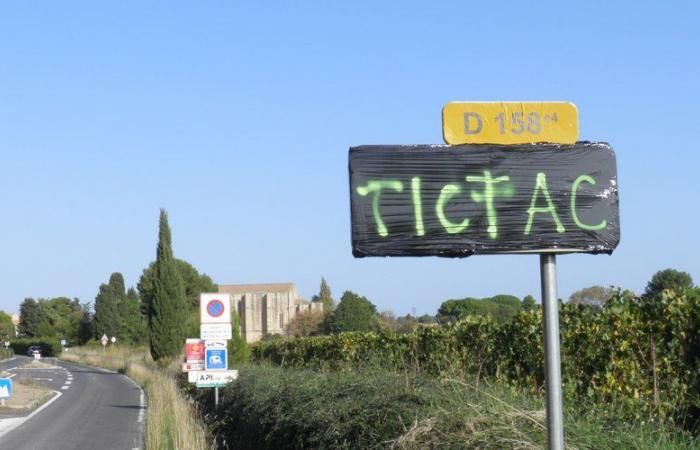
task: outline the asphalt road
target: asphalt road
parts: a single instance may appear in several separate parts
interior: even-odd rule
[[[14,360],[0,363],[0,368],[14,374],[13,380],[27,376],[57,392],[45,407],[32,413],[0,415],[0,448],[18,450],[63,450],[94,449],[107,450],[111,449],[128,450],[143,448],[145,417],[145,399],[140,388],[124,375],[95,368],[57,361],[58,369],[21,369],[20,366],[29,362],[29,358],[17,355]]]

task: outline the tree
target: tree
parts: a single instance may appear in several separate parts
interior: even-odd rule
[[[184,285],[172,252],[171,234],[166,211],[161,208],[159,223],[159,238],[157,248],[157,255],[154,267],[154,276],[152,288],[152,295],[148,309],[148,316],[150,343],[150,351],[154,360],[163,363],[175,356],[180,352],[186,337],[185,329],[188,311]]]
[[[612,289],[596,285],[595,284],[594,286],[588,287],[575,292],[569,297],[569,303],[574,304],[590,306],[602,308],[611,296],[612,294]]]
[[[298,337],[314,336],[316,335],[323,334],[325,330],[325,322],[327,313],[323,311],[313,310],[301,312],[291,319],[287,325],[286,331],[289,336]]]
[[[366,298],[350,291],[345,291],[342,296],[340,302],[329,318],[329,324],[331,331],[335,332],[356,331],[370,331],[374,324],[376,313],[376,307]]]
[[[95,328],[94,317],[91,311],[91,305],[87,303],[82,306],[81,311],[81,317],[79,325],[77,341],[79,345],[83,345],[90,341],[91,339],[95,337]]]
[[[313,297],[312,301],[319,302],[323,304],[323,310],[327,312],[332,312],[335,306],[335,302],[332,297],[331,290],[326,280],[322,276],[320,287],[319,294]]]
[[[118,332],[113,336],[117,336],[124,340],[128,340],[127,323],[126,325],[128,310],[128,303],[126,295],[126,288],[123,275],[119,272],[115,272],[110,277],[109,284],[113,292],[119,324]]]
[[[522,305],[522,309],[525,310],[532,310],[537,308],[537,304],[535,298],[531,295],[527,295],[523,300]]]
[[[490,316],[499,323],[506,323],[521,310],[522,306],[520,301],[517,297],[510,295],[497,295],[493,297],[480,299],[467,297],[463,299],[456,299],[448,300],[442,303],[438,311],[438,317],[441,322],[446,322],[452,320],[458,320],[469,315],[484,316]]]
[[[662,291],[666,289],[680,290],[693,287],[693,282],[692,277],[688,273],[671,269],[665,269],[655,273],[652,278],[648,283],[645,290],[644,296],[650,298],[654,297]]]
[[[436,317],[428,314],[425,314],[417,318],[418,323],[423,324],[436,324]]]
[[[29,337],[33,337],[38,336],[38,329],[40,324],[44,318],[43,312],[38,302],[31,298],[26,298],[20,306],[20,323],[18,329],[20,336]]]
[[[399,316],[397,320],[398,324],[398,333],[410,333],[414,331],[419,325],[418,319],[410,314],[407,315],[400,317]]]
[[[94,317],[95,323],[95,334],[98,339],[105,335],[110,338],[115,337],[123,338],[121,333],[122,327],[122,319],[120,313],[120,304],[123,300],[124,295],[123,293],[124,283],[122,274],[113,273],[108,284],[101,284],[97,295],[95,299],[95,313]]]
[[[177,271],[182,279],[188,306],[187,321],[186,327],[188,335],[193,336],[199,336],[199,295],[202,293],[213,292],[218,292],[218,287],[208,275],[199,273],[193,266],[186,261],[174,258]],[[143,272],[137,285],[141,300],[141,311],[145,318],[148,316],[148,310],[152,300],[154,291],[155,269],[155,262],[152,262]]]
[[[66,339],[73,343],[77,341],[78,332],[81,315],[81,309],[79,300],[65,297],[58,297],[50,299],[39,299],[38,303],[43,313],[43,318],[38,328],[38,335],[44,337],[53,337],[61,339]]]
[[[124,304],[125,306],[123,320],[122,319],[123,326],[122,335],[124,340],[133,344],[145,343],[147,339],[147,320],[142,315],[140,311],[140,299],[138,294],[134,288],[129,288],[126,294]]]
[[[233,364],[248,362],[250,359],[251,350],[246,341],[241,335],[240,330],[240,318],[236,310],[232,310],[231,318],[232,322],[232,339],[228,343],[227,350],[228,348],[228,355],[229,365],[233,367]]]
[[[375,318],[374,323],[375,328],[379,331],[396,331],[400,328],[400,324],[394,312],[390,310],[384,310],[379,313]]]
[[[4,340],[8,340],[15,337],[15,329],[11,316],[4,312],[5,311],[0,311],[0,339]]]

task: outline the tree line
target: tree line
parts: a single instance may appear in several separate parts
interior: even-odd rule
[[[66,339],[70,345],[82,345],[98,339],[102,336],[116,337],[119,342],[137,345],[148,345],[155,360],[178,355],[183,346],[185,338],[199,335],[199,313],[198,300],[200,292],[218,292],[218,286],[205,274],[200,274],[189,262],[173,257],[171,233],[166,210],[161,210],[160,215],[156,259],[145,268],[136,286],[127,288],[122,274],[118,272],[112,273],[107,282],[100,285],[93,303],[82,303],[76,298],[71,300],[65,297],[42,299],[25,298],[20,307],[20,322],[18,333],[20,337]],[[2,332],[3,318],[0,314],[0,336]]]
[[[485,298],[466,297],[461,299],[451,299],[443,302],[434,316],[427,314],[416,318],[409,314],[397,317],[391,310],[379,311],[373,303],[365,297],[352,291],[345,291],[337,305],[332,296],[330,286],[322,277],[319,292],[311,301],[324,303],[324,310],[304,312],[292,319],[287,327],[287,334],[294,337],[317,336],[349,331],[392,331],[402,333],[412,333],[417,327],[426,326],[445,325],[456,322],[469,316],[484,316],[492,318],[499,324],[507,323],[520,312],[540,307],[533,295],[528,295],[521,299],[513,295],[501,294]],[[666,269],[656,272],[646,286],[643,296],[652,299],[666,289],[680,290],[693,288],[693,281],[688,273],[672,269]],[[581,289],[571,294],[567,303],[601,309],[614,295],[617,290],[596,285]],[[282,336],[274,335],[265,339],[278,339]]]

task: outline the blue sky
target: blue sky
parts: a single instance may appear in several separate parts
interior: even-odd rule
[[[441,143],[441,107],[450,100],[567,100],[579,106],[580,139],[609,141],[618,154],[622,240],[613,256],[570,255],[558,258],[560,297],[591,284],[614,285],[640,291],[654,272],[667,267],[680,268],[700,280],[698,184],[698,107],[700,103],[699,8],[697,2],[675,2],[672,7],[656,2],[448,2],[399,3],[357,2],[293,2],[237,4],[230,2],[118,2],[108,6],[99,2],[21,3],[0,8],[0,309],[15,311],[24,297],[70,296],[93,302],[99,286],[114,270],[124,273],[128,284],[136,284],[143,268],[154,258],[159,207],[169,210],[176,256],[188,261],[220,283],[294,281],[307,299],[316,292],[322,274],[338,297],[347,288],[367,296],[383,311],[433,313],[444,299],[505,293],[539,295],[538,256],[483,256],[457,260],[433,258],[353,258],[351,254],[347,164],[347,150],[350,145]]]

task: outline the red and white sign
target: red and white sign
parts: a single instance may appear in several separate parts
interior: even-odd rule
[[[231,323],[230,294],[212,293],[204,293],[200,295],[200,324],[213,323]]]
[[[186,362],[191,363],[204,362],[205,358],[205,342],[200,339],[196,339],[188,338],[186,341],[185,350]]]
[[[182,371],[185,372],[200,371],[205,370],[205,363],[203,362],[186,362],[182,364]]]

